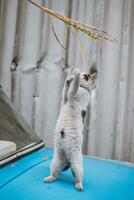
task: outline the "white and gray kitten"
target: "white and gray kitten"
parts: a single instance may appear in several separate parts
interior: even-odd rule
[[[46,182],[51,182],[55,180],[59,177],[60,172],[70,167],[74,176],[76,181],[75,185],[78,190],[82,190],[83,188],[82,182],[83,170],[83,164],[82,149],[83,137],[82,133],[83,127],[83,121],[87,105],[90,103],[90,92],[95,88],[96,84],[96,72],[92,72],[89,74],[84,73],[80,73],[79,69],[75,69],[73,72],[73,75],[68,76],[65,81],[62,97],[62,103],[59,117],[56,126],[54,134],[54,154],[53,159],[51,165],[51,175],[43,180]]]

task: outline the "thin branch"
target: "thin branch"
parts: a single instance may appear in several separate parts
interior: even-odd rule
[[[71,32],[75,38],[77,37],[79,41],[78,43],[79,43],[80,52],[83,62],[84,62],[89,66],[90,66],[90,62],[88,60],[87,54],[86,54],[83,42],[82,41],[78,30],[77,29],[75,33],[75,31],[71,29]]]
[[[79,31],[77,31],[77,37],[78,35],[80,49],[83,61],[89,66],[89,61],[88,63],[87,54],[86,56],[84,45],[79,34]]]
[[[49,14],[62,21],[66,24],[70,26],[72,26],[77,30],[79,30],[89,36],[91,39],[98,40],[100,41],[101,39],[106,40],[108,40],[112,42],[118,42],[119,44],[119,41],[110,34],[103,30],[94,26],[82,23],[78,21],[67,17],[58,13],[53,10],[49,9],[50,8],[40,6],[30,0],[27,0],[35,6],[39,8],[45,12],[47,12]]]
[[[51,16],[50,17],[51,24],[52,26],[52,30],[55,37],[57,41],[64,50],[65,50],[65,48],[62,43],[61,43],[55,30],[53,22]]]

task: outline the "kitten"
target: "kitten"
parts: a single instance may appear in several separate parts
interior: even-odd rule
[[[80,73],[79,69],[75,69],[73,72],[73,75],[68,76],[65,81],[62,97],[62,101],[60,113],[56,126],[54,134],[54,154],[53,159],[51,165],[51,175],[43,180],[46,182],[51,182],[55,180],[59,177],[60,172],[70,167],[75,178],[76,183],[75,185],[77,190],[82,190],[83,188],[82,182],[83,170],[82,144],[83,140],[82,129],[83,131],[83,122],[85,115],[87,105],[90,103],[90,92],[95,88],[96,84],[96,71],[89,74],[84,73]]]

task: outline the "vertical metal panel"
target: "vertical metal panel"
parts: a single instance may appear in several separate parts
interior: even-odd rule
[[[16,91],[19,96],[19,105],[20,111],[29,124],[32,125],[33,115],[33,101],[35,82],[34,83],[35,78],[35,74],[34,71],[37,66],[38,58],[39,60],[40,46],[41,26],[41,11],[32,6],[29,2],[24,1],[24,4],[21,3],[21,6],[25,6],[25,10],[21,14],[20,20],[22,17],[23,19],[23,29],[21,26],[21,31],[23,31],[18,34],[21,34],[22,38],[18,36],[21,41],[20,44],[21,51],[17,52],[14,52],[17,54],[13,56],[15,56],[17,61],[17,72],[19,72],[20,78],[17,83],[18,85],[19,83],[19,89],[21,92]],[[35,1],[39,4],[43,1],[40,0]],[[21,10],[21,8],[23,9],[24,8],[20,7]]]
[[[134,38],[134,13],[133,15],[134,3],[132,0],[111,0],[107,1],[103,0],[76,0],[72,1],[68,0],[65,1],[59,0],[54,1],[34,0],[38,4],[47,6],[65,15],[71,15],[72,18],[77,19],[83,22],[95,25],[104,29],[114,35],[120,40],[120,44],[113,44],[109,42],[98,43],[90,40],[87,36],[70,32],[68,40],[67,51],[66,53],[57,42],[52,32],[50,19],[48,15],[43,13],[25,0],[19,1],[13,0],[12,3],[9,0],[5,1],[0,1],[0,26],[1,30],[0,37],[0,78],[6,92],[27,121],[45,141],[47,147],[53,146],[53,132],[60,107],[61,96],[65,73],[65,67],[70,66],[78,67],[83,71],[89,71],[91,65],[95,63],[98,69],[99,73],[97,89],[92,96],[91,101],[90,127],[86,131],[88,140],[84,149],[88,154],[134,162],[134,127],[133,122],[134,114],[133,110],[134,106],[134,101],[133,82],[134,72],[133,68],[134,62],[134,50],[133,46]],[[65,42],[66,29],[64,24],[53,18],[54,27],[61,42]],[[85,54],[83,57],[79,39],[81,39]]]
[[[13,3],[9,0],[5,1],[1,1],[1,14],[2,12],[1,19],[1,28],[0,26],[1,31],[0,52],[0,67],[1,65],[0,72],[0,81],[3,86],[3,88],[6,92],[9,98],[11,98],[11,75],[10,71],[11,63],[13,55],[14,44],[15,34],[16,21],[17,7],[18,2],[19,1],[15,0]]]
[[[125,116],[126,114],[129,115],[126,112],[127,105],[126,104],[128,98],[127,91],[129,89],[127,85],[127,84],[129,77],[129,63],[130,55],[129,57],[130,49],[130,32],[132,31],[131,28],[131,8],[132,4],[131,0],[127,1],[124,1],[123,7],[122,20],[122,27],[121,46],[121,55],[119,69],[120,70],[119,77],[118,93],[117,112],[116,132],[115,149],[115,154],[117,159],[124,159],[124,148],[127,145],[123,145],[123,139],[125,142],[125,136],[124,125],[126,126],[126,122],[127,116]]]
[[[53,34],[51,27],[51,22],[47,15],[43,13],[43,18],[44,16],[42,27],[43,25],[42,39],[44,39],[41,55],[41,57],[40,61],[38,65],[38,83],[40,84],[39,89],[39,94],[38,101],[36,97],[36,110],[38,113],[36,117],[35,115],[35,122],[37,119],[38,123],[38,125],[36,122],[36,129],[37,133],[38,131],[37,127],[40,127],[39,132],[42,137],[46,141],[46,146],[50,147],[51,146],[53,145],[53,133],[58,115],[60,107],[60,103],[63,84],[64,71],[65,65],[65,56],[64,58],[65,52],[63,48],[62,48],[56,40]],[[68,5],[68,1],[64,1],[61,0],[57,1],[48,1],[44,2],[51,8],[54,9],[63,14],[66,15]],[[62,44],[64,44],[65,28],[65,27],[64,23],[60,22],[58,23],[56,19],[52,18],[55,30]],[[37,117],[40,116],[39,118]]]
[[[100,68],[100,77],[98,83],[99,89],[98,87],[97,106],[97,120],[96,118],[97,128],[95,135],[96,134],[98,135],[97,142],[98,144],[96,149],[96,153],[99,155],[101,154],[107,158],[112,156],[114,137],[115,139],[115,132],[116,116],[117,104],[118,98],[117,100],[118,89],[117,91],[118,83],[119,71],[120,49],[120,45],[106,42],[104,42],[102,48],[102,60]],[[108,12],[106,14],[105,28],[106,28],[108,32],[112,33],[114,35],[120,40],[121,36],[122,13],[122,0],[117,2],[114,1],[106,2],[106,8]],[[116,23],[112,23],[117,19],[118,19]]]

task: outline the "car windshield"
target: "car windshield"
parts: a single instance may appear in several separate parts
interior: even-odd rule
[[[18,154],[23,151],[32,147],[38,144],[42,141],[29,126],[16,110],[10,101],[6,96],[2,90],[1,88],[0,90],[0,161],[8,157],[8,158],[12,155]]]

